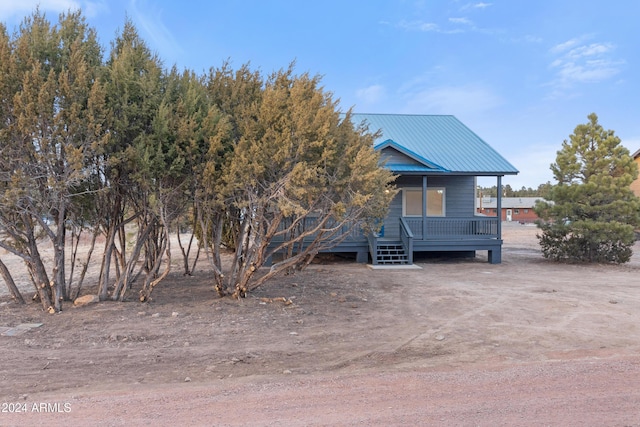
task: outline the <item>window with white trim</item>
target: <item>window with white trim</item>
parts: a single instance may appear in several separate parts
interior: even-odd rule
[[[422,208],[422,189],[413,188],[415,189],[403,189],[403,216],[408,217],[422,217],[423,213]]]
[[[444,217],[446,212],[445,205],[445,188],[427,188],[427,216]]]
[[[422,198],[422,188],[404,188],[402,192],[403,196],[403,216],[408,217],[422,217],[423,213]],[[445,188],[441,188],[427,188],[427,216],[440,217],[445,216],[446,210],[446,205]]]

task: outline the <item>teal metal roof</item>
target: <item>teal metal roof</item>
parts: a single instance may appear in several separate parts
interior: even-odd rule
[[[377,151],[390,147],[424,165],[424,169],[406,166],[395,163],[386,165],[392,170],[398,172],[413,172],[428,171],[434,173],[459,173],[481,175],[515,175],[519,171],[488,144],[452,115],[415,115],[393,114],[365,114],[353,113],[352,119],[356,125],[365,120],[371,133],[381,129],[382,136],[373,142]]]

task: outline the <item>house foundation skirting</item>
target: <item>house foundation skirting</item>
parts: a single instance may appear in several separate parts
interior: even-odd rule
[[[469,239],[456,241],[448,240],[413,240],[413,253],[418,252],[447,252],[488,251],[488,262],[492,264],[497,264],[501,263],[501,250],[503,241],[500,239]],[[351,242],[342,244],[329,250],[322,251],[319,253],[356,253],[356,263],[368,263],[370,259],[370,255],[368,242],[364,241],[362,243],[358,242]],[[271,265],[271,259],[269,259],[265,266]]]

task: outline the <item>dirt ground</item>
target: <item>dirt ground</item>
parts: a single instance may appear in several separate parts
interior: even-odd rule
[[[48,315],[32,302],[25,307],[12,303],[3,287],[0,304],[0,378],[0,426],[124,426],[139,425],[266,426],[447,425],[464,426],[640,426],[640,243],[631,262],[623,266],[557,264],[543,260],[537,246],[536,227],[508,224],[502,229],[505,241],[501,265],[488,265],[485,252],[474,259],[417,259],[418,269],[375,270],[352,262],[329,258],[296,275],[278,278],[239,302],[214,296],[204,260],[193,277],[183,277],[178,269],[154,291],[152,303],[105,302],[79,308],[67,303],[62,314]]]

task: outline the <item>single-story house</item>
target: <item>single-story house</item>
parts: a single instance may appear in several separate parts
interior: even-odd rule
[[[640,175],[635,179],[631,185],[632,190],[636,196],[640,197]],[[640,172],[640,150],[639,148],[632,156]]]
[[[500,220],[509,222],[513,221],[523,223],[532,223],[536,221],[538,217],[533,210],[533,208],[538,200],[545,200],[541,197],[502,197]],[[477,211],[480,214],[492,216],[497,216],[498,211],[497,204],[497,197],[484,196],[486,197],[478,198]]]
[[[497,216],[479,215],[476,211],[476,199],[477,177],[495,177],[498,194],[502,193],[502,176],[518,174],[518,170],[476,134],[452,115],[364,114],[353,114],[354,123],[365,121],[373,132],[380,130],[382,134],[374,142],[374,148],[380,152],[385,165],[397,175],[395,185],[400,190],[392,201],[381,233],[376,235],[352,234],[329,252],[338,253],[356,253],[357,262],[377,264],[412,264],[415,252],[458,252],[473,255],[478,251],[487,251],[489,263],[501,263],[501,221]],[[501,209],[501,199],[497,198],[497,208]]]

